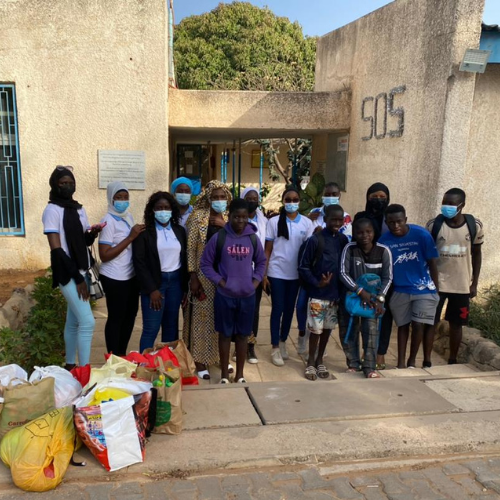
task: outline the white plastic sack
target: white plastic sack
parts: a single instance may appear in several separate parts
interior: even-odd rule
[[[102,381],[111,377],[117,377],[130,378],[135,372],[137,365],[124,359],[114,355],[111,355],[106,362],[101,368],[92,368],[89,382],[84,389],[86,390],[96,383],[101,383]]]
[[[70,372],[61,367],[52,365],[53,366],[41,367],[36,367],[36,366],[28,381],[32,383],[35,381],[50,377],[54,378],[54,395],[56,408],[61,408],[72,405],[75,399],[81,395],[82,387],[80,383],[74,378]]]
[[[14,379],[20,379],[26,381],[28,380],[28,375],[26,371],[22,368],[16,364],[12,364],[0,367],[0,386],[6,387]],[[16,385],[16,382],[21,383],[22,382],[13,381],[13,385]]]

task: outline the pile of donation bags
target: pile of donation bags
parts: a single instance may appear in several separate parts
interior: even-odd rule
[[[169,344],[160,344],[142,354],[133,352],[123,358],[112,355],[108,356],[105,364],[100,368],[78,367],[69,372],[58,366],[36,367],[30,377],[19,365],[0,366],[0,457],[11,470],[13,481],[19,488],[29,491],[46,491],[54,488],[61,482],[77,448],[83,443],[107,471],[114,471],[145,460],[145,441],[150,433],[179,434],[182,428],[181,386],[198,384],[194,362],[184,343],[180,340]]]

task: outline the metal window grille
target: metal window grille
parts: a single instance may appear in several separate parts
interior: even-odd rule
[[[19,153],[19,148],[16,103],[15,88],[13,84],[0,84],[0,235],[25,235],[22,198],[21,171]]]

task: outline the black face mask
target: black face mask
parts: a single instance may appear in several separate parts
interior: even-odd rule
[[[369,199],[367,203],[369,211],[370,211],[375,214],[382,214],[386,209],[388,205],[388,201],[387,199],[379,198],[372,198],[374,199]]]
[[[248,210],[250,214],[254,213],[257,209],[259,205],[258,202],[248,202]]]
[[[75,186],[73,185],[65,185],[63,186],[59,186],[58,189],[59,194],[60,198],[70,200],[75,192]]]

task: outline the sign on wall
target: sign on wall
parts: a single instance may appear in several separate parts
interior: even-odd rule
[[[141,190],[145,190],[145,151],[110,150],[98,150],[98,163],[99,189],[106,189],[108,182],[119,181],[124,182],[129,189]]]

